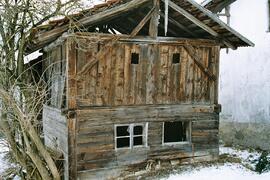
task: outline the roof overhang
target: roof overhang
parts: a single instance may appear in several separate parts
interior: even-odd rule
[[[235,2],[237,0],[206,0],[202,2],[201,5],[207,9],[214,13],[217,13],[221,11],[226,7]]]
[[[222,47],[228,47],[234,49],[243,46],[255,46],[252,42],[230,27],[218,18],[217,15],[208,10],[193,0],[178,1],[176,0],[169,0],[168,31],[167,36],[171,37],[201,39],[210,39],[218,41],[222,44]],[[85,29],[85,31],[94,32],[96,27],[102,28],[105,26],[116,30],[122,34],[130,34],[145,17],[153,7],[153,0],[114,0],[84,11],[80,14],[74,15],[73,17],[76,23],[74,26]],[[68,31],[71,25],[70,17],[51,22],[44,26],[37,27],[33,32],[29,43],[28,44],[28,52],[32,52],[45,46],[54,41],[64,33]],[[165,0],[161,0],[159,15],[160,13],[160,17],[158,27],[158,36],[164,36],[165,12]],[[147,36],[149,31],[149,23],[140,29],[138,35]]]

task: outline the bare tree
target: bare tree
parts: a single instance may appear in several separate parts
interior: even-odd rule
[[[32,77],[30,71],[26,67],[24,63],[24,57],[27,43],[33,30],[40,25],[52,18],[62,16],[66,16],[81,7],[81,0],[42,0],[1,0],[0,3],[0,89],[0,101],[1,105],[0,114],[0,130],[4,135],[9,145],[12,158],[16,165],[9,174],[20,176],[23,179],[61,179],[61,174],[60,167],[58,167],[57,160],[60,156],[45,147],[41,137],[40,123],[39,118],[44,100],[47,93],[44,89],[48,89],[46,83],[41,79],[35,83],[29,81]]]

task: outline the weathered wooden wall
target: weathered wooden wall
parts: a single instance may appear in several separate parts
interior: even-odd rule
[[[177,40],[172,43],[164,41],[160,42],[148,40],[132,41],[119,40],[113,43],[91,36],[73,37],[67,40],[67,106],[71,113],[71,118],[68,118],[69,134],[70,162],[72,166],[70,170],[71,178],[84,177],[93,178],[101,170],[101,174],[110,169],[118,169],[127,165],[145,162],[152,159],[164,160],[177,159],[190,162],[198,160],[215,159],[218,155],[218,113],[214,111],[217,104],[217,98],[219,56],[219,47],[216,43],[191,40]],[[115,150],[114,129],[115,124],[135,123],[148,122],[148,147],[134,150]],[[167,146],[162,146],[162,126],[164,121],[183,120],[191,122],[191,143],[183,145]],[[187,41],[195,48],[203,65],[209,69],[217,78],[216,80],[211,80],[195,63],[184,47]],[[89,69],[82,74],[82,69],[87,69],[86,65],[96,61],[96,56],[101,53],[105,54]],[[139,53],[139,64],[131,64],[131,53]],[[180,63],[172,64],[173,53],[180,53]]]
[[[92,177],[98,175],[97,171],[103,172],[113,168],[118,170],[127,165],[140,163],[149,160],[163,160],[180,159],[182,163],[210,159],[215,159],[218,155],[218,129],[219,117],[216,111],[218,79],[212,80],[197,66],[191,56],[184,48],[185,43],[189,42],[196,50],[202,64],[218,78],[219,54],[219,46],[211,41],[191,40],[177,40],[173,42],[160,42],[148,40],[132,41],[120,40],[112,43],[99,38],[89,37],[71,37],[62,45],[48,51],[48,66],[60,59],[60,66],[55,63],[47,76],[51,79],[51,98],[50,105],[59,108],[67,108],[66,121],[65,125],[67,142],[69,170],[69,178],[86,177]],[[114,129],[114,124],[126,124],[148,122],[148,147],[129,150],[115,150]],[[191,143],[171,146],[162,145],[162,130],[163,122],[184,120],[191,122]],[[92,67],[82,74],[80,74],[87,64],[96,61],[96,54],[105,53]],[[132,53],[139,53],[139,64],[131,64]],[[173,53],[180,53],[180,63],[172,64]],[[54,126],[48,124],[51,129]],[[48,131],[44,133],[52,133]]]
[[[122,167],[133,164],[144,162],[148,160],[167,160],[178,159],[182,162],[188,162],[213,159],[218,158],[218,114],[214,112],[214,106],[196,105],[160,105],[156,106],[130,106],[110,108],[101,108],[81,109],[76,111],[78,123],[77,132],[77,147],[76,151],[77,157],[77,171],[85,175],[84,171],[91,170],[90,174],[95,174],[93,171],[105,168],[104,170],[116,167]],[[115,150],[114,131],[114,125],[118,124],[141,123],[148,122],[148,146],[146,147],[131,149],[121,149]],[[182,120],[191,122],[191,141],[189,144],[172,145],[162,145],[162,128],[163,122],[175,120]]]
[[[107,106],[130,105],[161,104],[198,103],[203,103],[210,104],[217,100],[217,80],[213,81],[208,78],[194,62],[192,58],[187,52],[183,46],[178,44],[150,43],[133,43],[123,42],[115,43],[113,47],[108,46],[103,50],[104,42],[95,42],[86,39],[80,40],[76,42],[83,44],[91,44],[90,49],[84,48],[77,48],[75,61],[76,72],[80,72],[83,67],[88,63],[95,60],[95,56],[99,50],[104,51],[105,54],[92,69],[80,76],[77,81],[77,89],[76,100],[77,106]],[[213,44],[209,46],[204,46],[199,43],[193,43],[200,58],[202,64],[218,77],[218,70],[219,46]],[[139,64],[131,64],[131,53],[139,53]],[[180,53],[180,64],[172,64],[173,53]]]
[[[53,107],[60,108],[61,108],[65,106],[65,93],[66,73],[66,45],[62,44],[46,52],[43,59],[43,70],[46,82],[47,82],[47,87],[48,97],[47,104]]]
[[[44,104],[43,109],[43,128],[45,144],[49,147],[54,149],[62,153],[63,153],[64,159],[64,177],[67,178],[68,176],[68,171],[69,167],[68,162],[68,153],[69,155],[68,148],[68,130],[66,116],[62,115],[61,110],[53,107],[50,107]]]

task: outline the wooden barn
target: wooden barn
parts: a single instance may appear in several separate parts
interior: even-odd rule
[[[227,25],[209,10],[191,0],[111,0],[68,18],[52,21],[46,25],[37,27],[32,35],[33,39],[28,45],[28,54],[42,48],[42,67],[48,86],[48,100],[43,109],[43,125],[45,141],[47,145],[63,152],[65,169],[64,174],[65,179],[101,179],[121,177],[137,170],[166,167],[179,163],[190,163],[217,159],[219,154],[218,144],[219,116],[221,107],[218,103],[219,62],[220,48],[226,48],[237,49],[238,47],[253,46],[253,43]],[[218,3],[209,7],[220,5]]]

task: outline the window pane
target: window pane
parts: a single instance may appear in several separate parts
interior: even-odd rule
[[[130,138],[126,137],[127,138],[117,138],[117,148],[131,147],[130,146]]]
[[[133,131],[134,135],[142,135],[143,133],[143,126],[139,125],[141,126],[134,126],[134,130]]]
[[[165,143],[176,142],[180,142],[185,141],[187,140],[186,136],[186,132],[188,123],[186,122],[165,122],[164,125],[164,141]]]
[[[117,136],[117,137],[122,136],[129,136],[130,134],[129,130],[129,126],[118,126],[117,129],[117,134],[116,132]]]
[[[139,137],[134,137],[133,142],[133,146],[143,145],[143,137],[141,136]]]

